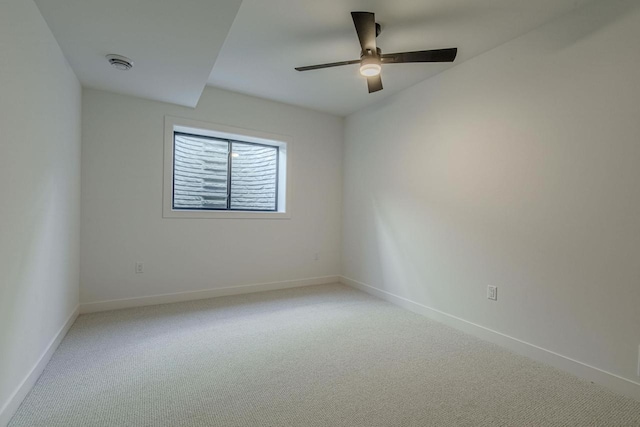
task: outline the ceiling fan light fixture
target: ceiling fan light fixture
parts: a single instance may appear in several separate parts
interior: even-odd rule
[[[362,60],[360,68],[360,74],[365,77],[371,77],[378,76],[381,71],[381,66],[378,59],[374,57],[370,57]]]
[[[361,75],[365,77],[369,93],[377,92],[383,89],[381,74],[381,63],[390,64],[417,63],[432,63],[453,62],[457,54],[457,48],[434,49],[418,51],[403,52],[382,54],[381,49],[377,47],[376,38],[380,33],[381,27],[375,20],[375,13],[369,12],[352,11],[351,14],[361,48],[360,59],[335,62],[294,68],[298,71],[308,71],[354,64],[360,64],[359,71]]]

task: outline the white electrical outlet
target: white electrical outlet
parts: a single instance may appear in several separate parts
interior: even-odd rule
[[[497,287],[495,286],[488,286],[487,289],[487,298],[491,300],[497,301]]]
[[[143,273],[143,263],[141,262],[136,262],[135,267],[135,273],[139,274],[142,273]]]

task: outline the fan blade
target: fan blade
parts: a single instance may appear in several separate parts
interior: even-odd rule
[[[376,75],[378,76],[368,77],[367,79],[368,89],[369,93],[371,93],[379,91],[383,89],[381,77],[380,75]]]
[[[320,69],[353,64],[359,63],[362,61],[358,60],[348,60],[350,61],[345,61],[330,63],[301,67],[294,68],[298,71],[304,71]]]
[[[363,51],[369,50],[374,54],[376,54],[376,26],[374,13],[368,12],[351,12],[352,17],[362,50]]]
[[[388,63],[404,63],[427,62],[452,62],[455,60],[457,53],[457,48],[450,48],[446,49],[443,49],[407,52],[384,54],[380,57],[383,64]]]

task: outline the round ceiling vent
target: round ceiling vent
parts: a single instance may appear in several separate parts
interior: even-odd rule
[[[110,54],[105,56],[111,65],[115,68],[122,71],[127,71],[133,67],[133,63],[130,59],[120,55]]]

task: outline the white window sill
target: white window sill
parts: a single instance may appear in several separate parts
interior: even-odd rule
[[[288,212],[264,212],[242,211],[204,211],[182,210],[170,210],[163,212],[163,218],[203,219],[269,219],[273,220],[286,219],[290,219],[292,215]]]

